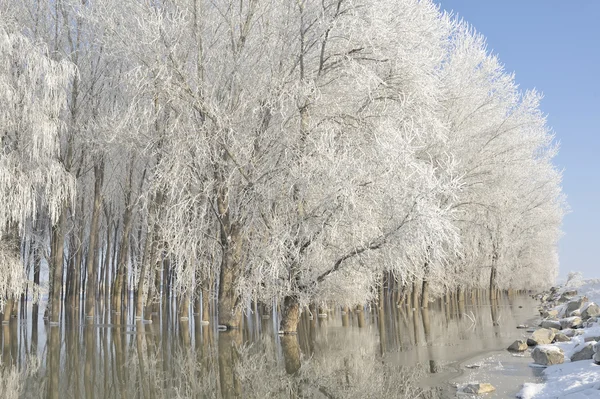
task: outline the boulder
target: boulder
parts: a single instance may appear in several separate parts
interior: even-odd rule
[[[507,348],[509,351],[522,352],[528,349],[528,346],[526,341],[522,340],[517,340],[514,342]]]
[[[554,342],[567,342],[571,340],[568,336],[562,333],[557,333],[554,338]]]
[[[468,384],[463,390],[464,393],[477,394],[482,394],[491,392],[495,391],[495,387],[488,383],[478,383],[474,384]]]
[[[571,317],[576,316],[581,316],[581,310],[579,309],[577,309],[573,311],[567,316]]]
[[[571,356],[570,360],[573,362],[575,361],[586,360],[592,359],[594,355],[594,347],[595,343],[589,342],[585,345],[585,346],[577,351]]]
[[[584,307],[581,313],[581,317],[585,320],[589,319],[593,317],[597,317],[600,316],[600,307],[596,304],[592,302],[588,306]]]
[[[563,329],[574,328],[580,327],[582,324],[582,320],[579,316],[575,316],[566,318],[560,320],[560,324]]]
[[[568,302],[566,306],[565,313],[567,315],[568,315],[572,312],[581,308],[584,303],[584,298],[578,298],[580,299],[573,300]]]
[[[596,352],[594,355],[593,359],[595,363],[600,365],[600,352]]]
[[[576,290],[567,290],[569,291],[564,291],[562,295],[570,297],[573,297],[577,295],[578,293],[578,291]]]
[[[547,329],[551,329],[553,328],[558,330],[562,329],[561,324],[561,322],[557,320],[543,320],[541,323],[541,327]]]
[[[592,342],[592,341],[596,342],[600,341],[600,336],[589,336],[584,338],[584,342]]]
[[[526,342],[528,346],[536,346],[537,344],[537,342],[531,338],[527,338]]]
[[[572,298],[563,294],[557,300],[558,303],[565,303],[570,301],[571,299]]]
[[[585,331],[581,329],[563,329],[562,332],[563,333],[569,337],[573,337],[581,335],[585,333]]]
[[[563,350],[555,346],[551,345],[540,345],[535,348],[532,352],[532,356],[535,363],[540,365],[547,366],[558,364],[562,364],[564,361],[564,354]]]
[[[543,345],[550,344],[554,338],[555,334],[552,330],[543,328],[541,328],[532,333],[530,339],[535,342],[535,345]],[[529,345],[529,340],[528,343]]]
[[[542,317],[547,318],[553,318],[558,317],[558,310],[554,309],[549,309],[551,310],[545,310],[541,313]]]

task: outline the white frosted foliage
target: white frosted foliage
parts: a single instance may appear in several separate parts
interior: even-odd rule
[[[36,217],[36,212],[41,204],[47,208],[52,222],[56,221],[64,203],[72,201],[75,193],[75,182],[59,161],[59,133],[63,127],[61,119],[66,103],[66,88],[75,71],[69,63],[52,61],[43,45],[32,42],[0,18],[0,92],[5,93],[0,99],[0,120],[2,140],[0,159],[0,244],[0,296],[16,296],[23,292],[27,282],[20,254],[20,240],[24,232],[24,223]]]

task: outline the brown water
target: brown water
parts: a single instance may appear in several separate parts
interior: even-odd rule
[[[346,314],[338,310],[329,312],[326,318],[303,314],[297,336],[279,336],[276,332],[276,322],[271,315],[249,314],[241,331],[217,332],[215,325],[203,326],[193,318],[187,321],[176,320],[176,314],[165,309],[150,322],[138,322],[119,326],[108,324],[93,324],[67,317],[60,327],[49,327],[42,319],[34,325],[30,320],[13,319],[10,324],[1,326],[2,362],[0,366],[0,398],[236,398],[433,398],[454,397],[456,390],[451,383],[471,381],[475,378],[488,378],[506,386],[495,397],[513,397],[522,381],[535,381],[534,369],[527,367],[528,359],[514,357],[502,350],[522,334],[516,327],[535,316],[535,302],[527,297],[502,298],[497,304],[433,304],[426,312],[388,306],[384,312],[374,309]],[[465,367],[476,362],[482,367],[472,370]]]

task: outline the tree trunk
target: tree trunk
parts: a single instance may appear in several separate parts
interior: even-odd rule
[[[286,296],[284,300],[281,318],[280,323],[280,332],[284,334],[295,334],[297,331],[297,327],[299,320],[300,313],[300,309],[298,299],[294,296]]]
[[[99,219],[102,202],[101,192],[103,183],[104,167],[103,161],[94,166],[95,185],[94,186],[94,206],[93,206],[89,240],[89,252],[87,260],[87,277],[86,300],[86,317],[90,319],[94,317],[97,294],[98,270],[98,253]]]
[[[203,286],[202,289],[202,321],[206,323],[210,322],[210,310],[209,306],[210,292],[208,287]]]
[[[53,235],[54,247],[54,252],[52,257],[53,271],[51,298],[51,305],[50,322],[59,324],[63,282],[63,271],[65,231],[67,214],[68,209],[66,204],[63,205],[59,219],[58,225],[54,227]]]
[[[119,256],[117,262],[117,268],[115,282],[113,286],[113,307],[116,313],[121,313],[123,297],[123,291],[126,287],[127,283],[125,279],[127,271],[127,260],[129,253],[129,236],[131,233],[131,229],[133,226],[133,210],[134,206],[132,198],[132,185],[133,163],[133,158],[129,166],[128,188],[125,197],[125,211],[123,215],[123,232],[121,238],[121,244],[119,247]]]
[[[190,294],[187,292],[180,296],[179,305],[179,319],[182,320],[188,320],[189,318]]]
[[[429,286],[428,282],[425,278],[422,283],[421,298],[421,307],[426,309],[429,305]]]
[[[418,282],[414,281],[412,283],[412,303],[411,303],[413,308],[416,309],[418,306],[419,301],[418,300],[418,292],[419,292],[417,283]]]
[[[497,251],[494,251],[493,255],[492,256],[492,262],[490,276],[490,280],[489,291],[490,299],[496,299],[497,297],[496,293],[497,281],[497,266],[498,256]]]
[[[239,277],[241,247],[242,247],[240,230],[238,225],[230,222],[226,191],[220,189],[218,204],[221,217],[220,239],[222,248],[222,256],[220,272],[218,307],[219,315],[219,324],[232,328],[237,328],[240,322],[241,314],[238,304],[239,299],[236,292],[237,281]]]

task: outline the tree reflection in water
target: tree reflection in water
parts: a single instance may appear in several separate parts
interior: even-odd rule
[[[152,323],[131,320],[117,325],[99,324],[70,315],[62,326],[26,325],[27,320],[13,319],[1,328],[0,397],[9,399],[35,397],[58,398],[265,398],[435,398],[441,395],[437,390],[425,388],[424,378],[433,374],[447,372],[456,352],[465,352],[455,342],[466,341],[476,351],[497,347],[503,338],[514,331],[516,306],[510,307],[501,301],[474,306],[468,303],[441,304],[419,310],[399,309],[387,303],[384,309],[345,308],[330,312],[328,319],[310,318],[309,311],[302,314],[297,335],[277,336],[275,320],[254,315],[237,330],[217,332],[214,325],[201,325],[199,316],[186,320],[165,314],[155,316]]]

